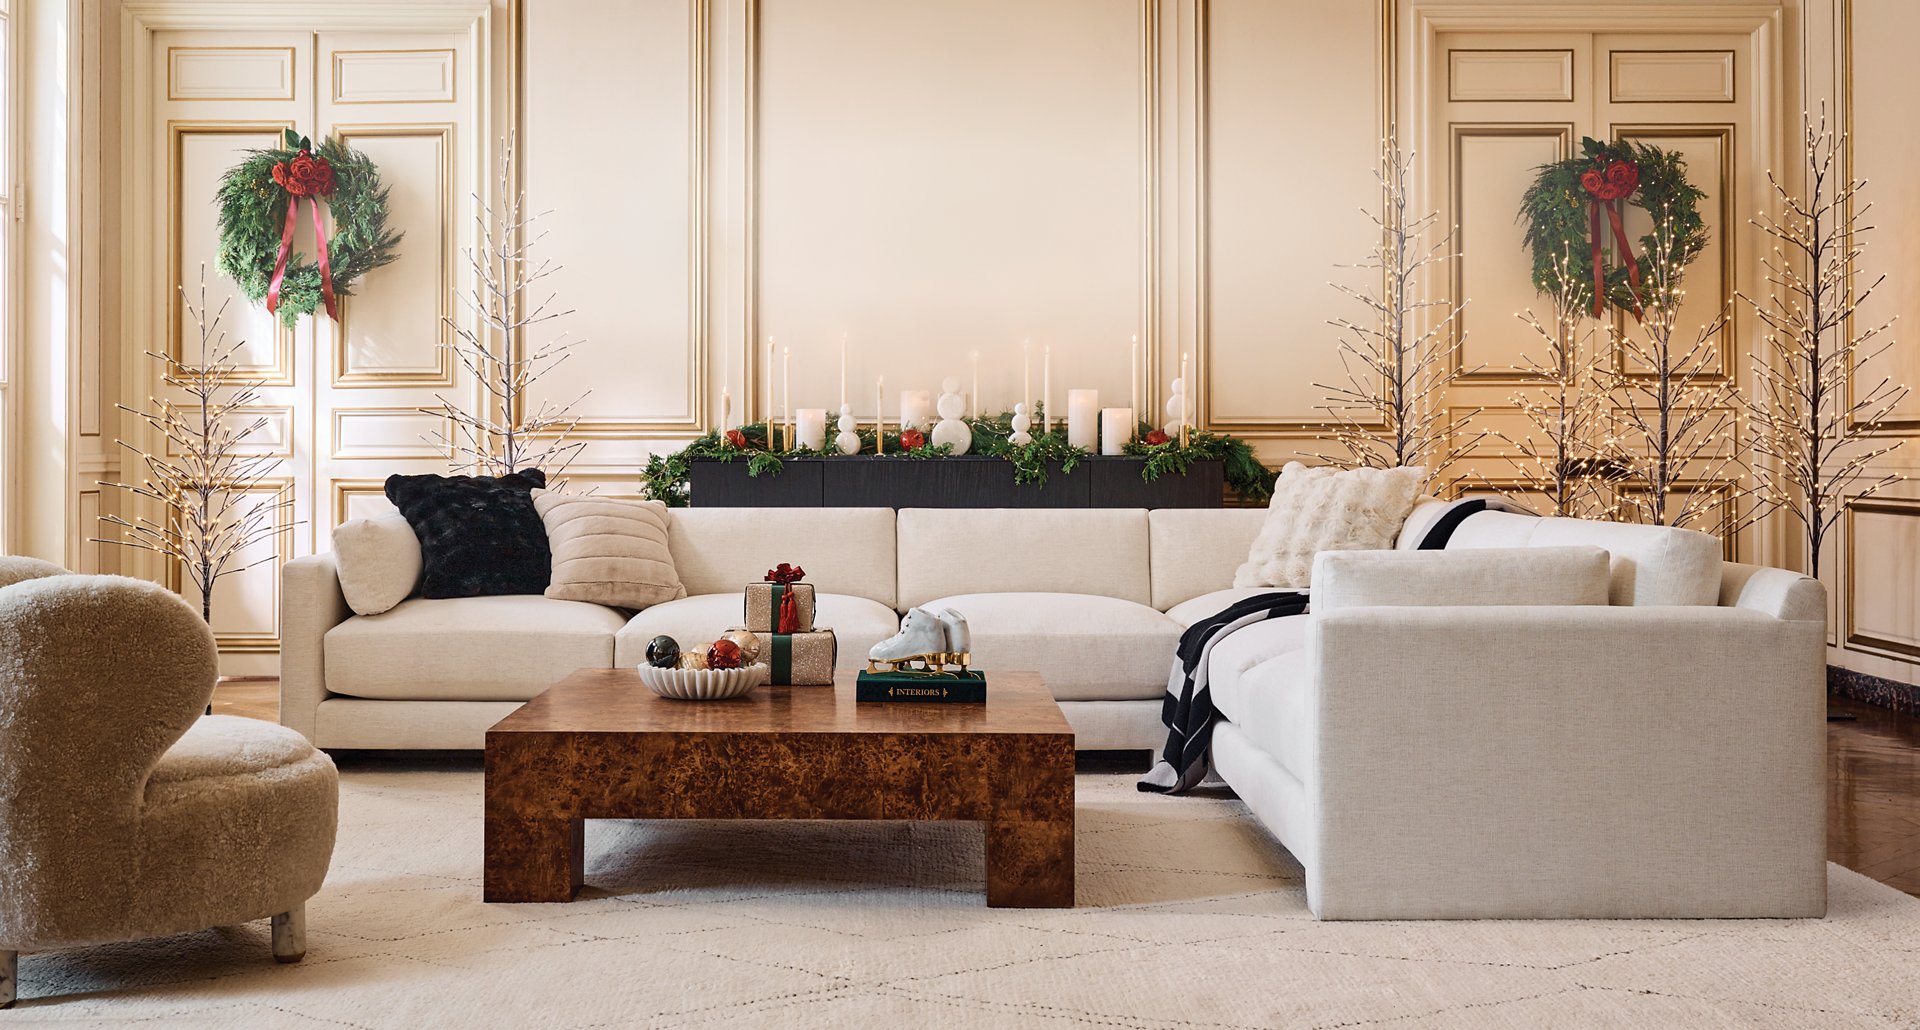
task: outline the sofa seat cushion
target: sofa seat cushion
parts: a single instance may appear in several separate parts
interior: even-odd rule
[[[1300,651],[1305,647],[1313,617],[1309,614],[1271,619],[1247,625],[1217,641],[1208,656],[1208,673],[1209,691],[1218,709],[1221,696],[1233,695],[1240,689],[1244,676],[1252,669],[1276,657]]]
[[[744,624],[744,597],[740,591],[689,596],[659,604],[637,613],[617,634],[614,650],[614,666],[623,668],[644,663],[647,643],[657,635],[669,635],[685,647],[708,641]],[[862,668],[872,645],[897,633],[900,619],[891,608],[864,596],[816,592],[815,627],[835,631],[838,653],[837,668]]]
[[[1021,592],[962,594],[929,600],[923,607],[954,609],[967,618],[972,638],[973,665],[991,676],[994,670],[1039,671],[1057,701],[1154,699],[1163,696],[1181,628],[1174,620],[1144,604],[1107,596],[1063,593]]]
[[[598,605],[529,595],[505,595],[448,599],[411,599],[380,615],[353,617],[330,630],[323,639],[326,686],[330,693],[383,700],[525,701],[581,667],[611,668],[615,635],[626,621],[624,613]]]
[[[1206,593],[1175,605],[1167,610],[1167,615],[1180,625],[1183,629],[1223,611],[1234,603],[1265,594],[1287,592],[1278,588],[1260,587],[1244,587],[1219,590]]]
[[[1315,782],[1314,690],[1310,648],[1300,646],[1267,658],[1224,681],[1216,679],[1209,688],[1213,703],[1222,716],[1244,731],[1246,737],[1279,762],[1292,775],[1304,783]],[[1300,619],[1275,621],[1307,622]]]

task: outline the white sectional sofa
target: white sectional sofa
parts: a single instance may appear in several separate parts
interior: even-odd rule
[[[1314,614],[1252,624],[1219,643],[1209,655],[1210,695],[1223,718],[1212,733],[1213,768],[1304,865],[1309,905],[1320,918],[1791,917],[1824,912],[1824,589],[1798,574],[1723,562],[1715,540],[1690,531],[1480,512],[1457,525],[1444,552],[1416,551],[1434,510],[1422,507],[1394,551],[1322,553],[1315,569]],[[1267,514],[1262,510],[674,509],[670,545],[689,596],[634,614],[538,596],[406,601],[381,616],[352,616],[328,554],[298,559],[284,567],[282,720],[325,748],[479,748],[486,728],[574,667],[636,664],[651,636],[706,639],[738,621],[742,587],[782,560],[804,566],[818,593],[818,622],[840,633],[840,666],[852,669],[911,605],[950,605],[970,617],[979,667],[1039,670],[1056,693],[1083,749],[1160,749],[1160,701],[1181,630],[1256,591],[1228,586]]]
[[[1264,510],[959,510],[686,508],[671,510],[670,548],[688,596],[631,615],[595,605],[530,596],[408,600],[381,615],[356,616],[346,607],[331,554],[303,557],[284,566],[282,596],[282,720],[324,748],[480,748],[485,729],[576,667],[638,665],[649,640],[662,632],[685,642],[710,638],[741,621],[742,589],[780,561],[802,565],[818,593],[816,621],[837,631],[841,668],[860,668],[871,645],[893,634],[905,609],[932,603],[961,610],[972,623],[974,660],[980,668],[1039,670],[1060,700],[1082,749],[1157,749],[1165,740],[1158,716],[1171,656],[1183,627],[1219,606],[1209,595],[1228,585],[1265,517]]]

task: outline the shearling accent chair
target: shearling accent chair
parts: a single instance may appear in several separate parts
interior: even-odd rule
[[[83,947],[205,929],[271,917],[273,954],[284,963],[304,957],[304,902],[319,890],[329,866],[336,832],[337,774],[331,760],[296,732],[263,721],[202,714],[218,675],[213,636],[196,611],[162,586],[122,577],[67,575],[43,563],[0,557],[0,1009],[16,999],[18,953]]]

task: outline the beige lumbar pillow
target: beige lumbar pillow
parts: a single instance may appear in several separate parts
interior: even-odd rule
[[[333,551],[342,592],[350,608],[359,615],[375,615],[386,612],[414,594],[420,587],[424,565],[422,549],[414,530],[402,514],[393,512],[377,516],[346,521],[333,531]]]
[[[1426,471],[1416,466],[1391,469],[1314,467],[1288,462],[1276,482],[1267,519],[1251,547],[1248,560],[1235,572],[1234,587],[1308,588],[1314,559],[1319,551],[1389,549],[1420,494]]]
[[[669,549],[669,515],[662,502],[612,499],[535,489],[532,498],[547,531],[551,553],[551,579],[544,596],[636,610],[686,595]]]

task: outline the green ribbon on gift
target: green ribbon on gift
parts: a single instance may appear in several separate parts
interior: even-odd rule
[[[772,583],[770,619],[769,629],[778,631],[780,622],[780,615],[785,594],[792,590],[788,584]]]
[[[782,685],[790,683],[792,676],[792,660],[793,634],[771,634],[771,643],[769,651],[770,679],[771,684]],[[776,585],[776,595],[781,588]]]

